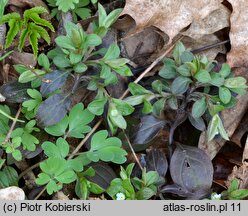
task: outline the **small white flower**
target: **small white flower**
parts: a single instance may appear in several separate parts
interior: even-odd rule
[[[211,195],[211,200],[221,200],[221,194],[213,193]]]
[[[125,200],[125,194],[121,193],[117,193],[116,196],[116,200]]]

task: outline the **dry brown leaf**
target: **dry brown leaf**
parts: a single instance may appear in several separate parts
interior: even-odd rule
[[[122,15],[127,14],[131,16],[136,22],[136,32],[140,31],[147,27],[153,26],[156,27],[168,35],[171,40],[184,28],[190,25],[194,21],[203,19],[207,16],[212,12],[219,8],[223,0],[190,0],[192,1],[184,0],[134,0],[126,0],[126,4],[122,13]]]
[[[232,180],[236,178],[239,182],[239,188],[242,189],[248,189],[248,138],[247,138],[245,146],[243,153],[243,157],[242,162],[243,162],[242,166],[238,167],[236,166],[234,167],[232,172],[228,177],[227,182],[226,180],[226,185],[229,186]]]
[[[198,39],[194,39],[190,37],[184,37],[182,40],[182,41],[185,46],[186,47],[191,50],[197,49],[208,45],[217,43],[221,41],[218,37],[213,34],[209,34],[211,35],[202,35],[202,37]],[[200,53],[197,54],[202,54],[206,56],[209,59],[214,60],[218,53],[222,53],[224,54],[226,53],[226,49],[224,45],[220,45]]]
[[[248,127],[247,129],[248,121],[248,111],[241,121],[238,127],[235,131],[231,138],[231,141],[241,146],[242,143],[241,142],[242,137],[248,132]],[[248,150],[247,151],[248,153]],[[247,158],[248,160],[248,157]]]
[[[205,18],[201,20],[196,20],[192,23],[190,27],[187,31],[183,32],[183,35],[185,35],[191,38],[197,39],[199,40],[205,35],[209,35],[214,33],[226,27],[229,27],[229,21],[231,12],[230,12],[228,8],[223,5],[220,5],[220,8],[216,9]]]
[[[140,66],[144,66],[145,65],[150,64],[154,61],[156,57],[155,57],[151,54],[157,53],[163,47],[164,43],[163,38],[159,33],[154,30],[154,28],[146,28],[141,32],[129,37],[124,38],[121,42],[121,47],[122,55]]]
[[[248,20],[248,1],[246,0],[227,0],[231,3],[233,10],[230,20],[231,22],[230,36],[231,46],[231,51],[228,53],[227,58],[228,63],[233,67],[239,67],[241,66],[248,67],[248,30],[247,26]]]
[[[234,179],[238,179],[239,185],[239,189],[247,189],[248,187],[248,163],[244,163],[243,165],[239,167],[235,166],[233,169],[232,173],[228,176],[226,183],[226,186],[229,187],[231,183],[232,180]]]
[[[31,7],[41,6],[46,7],[44,8],[48,9],[47,5],[41,0],[9,0],[8,3],[8,5],[15,5],[13,6],[24,8],[28,6],[28,7],[33,8]]]

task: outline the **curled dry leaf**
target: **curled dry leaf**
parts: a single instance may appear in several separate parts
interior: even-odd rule
[[[187,197],[189,199],[197,199],[205,197],[210,193],[210,189],[212,184],[213,176],[213,167],[211,162],[208,156],[201,150],[195,147],[183,145],[178,144],[177,147],[172,156],[170,164],[170,171],[174,184],[172,185],[166,185],[162,190],[162,192],[168,192],[177,194],[181,196]]]
[[[231,141],[237,144],[237,145],[241,145],[242,144],[241,141],[242,137],[248,132],[247,124],[248,126],[248,112],[247,112],[241,121],[239,125],[235,131],[231,138]],[[247,157],[246,157],[248,160],[248,154]],[[248,153],[248,149],[247,152]]]
[[[248,1],[246,0],[227,0],[231,3],[233,10],[230,20],[231,24],[230,34],[229,35],[231,43],[231,51],[228,53],[227,58],[228,63],[233,67],[239,67],[243,66],[248,67],[248,39],[247,41],[248,30],[247,26],[248,20],[248,12],[247,14],[248,6]]]
[[[197,0],[193,0],[189,1],[185,0],[177,0],[179,1],[171,0],[135,0],[137,1],[130,0],[126,0],[126,4],[122,13],[122,15],[127,14],[131,16],[136,22],[136,28],[135,32],[138,32],[142,30],[147,27],[153,26],[156,27],[168,35],[171,40],[184,28],[191,24],[194,21],[201,20],[220,7],[222,0],[205,0],[201,1]]]
[[[224,5],[220,5],[220,7],[209,14],[210,15],[205,18],[200,20],[195,20],[191,25],[189,29],[182,34],[185,35],[191,38],[200,40],[202,36],[212,34],[226,27],[229,27],[230,12],[228,8],[227,9]]]
[[[187,48],[191,50],[194,50],[199,48],[204,47],[208,45],[217,43],[221,41],[216,35],[212,34],[208,35],[202,35],[202,37],[196,39],[185,36],[182,40],[182,41]],[[209,59],[214,60],[218,54],[218,53],[222,53],[224,54],[226,53],[226,49],[224,45],[221,45],[217,46],[208,50],[206,50],[203,52],[198,54],[203,54]]]
[[[44,8],[48,9],[47,5],[41,0],[9,0],[8,5],[13,5],[20,8],[24,8],[28,6],[28,7],[33,8],[31,7],[41,6],[46,7]]]
[[[19,64],[21,64],[32,67],[35,67],[37,63],[37,60],[35,59],[33,54],[24,52],[21,53],[17,51],[14,51],[9,58],[10,58],[11,62],[12,65]]]
[[[156,32],[156,28],[146,28],[141,32],[132,36],[124,38],[121,42],[121,48],[122,54],[133,62],[139,65],[139,66],[143,66],[151,63],[155,60],[157,52],[163,47],[164,43],[168,43],[168,38],[164,37],[164,35],[161,35],[157,30]]]

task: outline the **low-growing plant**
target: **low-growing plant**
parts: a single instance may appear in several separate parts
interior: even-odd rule
[[[69,145],[65,139],[61,138],[57,138],[56,144],[49,142],[44,142],[42,145],[44,152],[48,157],[48,159],[44,161],[39,165],[42,171],[38,176],[36,183],[40,185],[46,185],[46,189],[49,195],[63,188],[63,184],[68,184],[73,182],[78,179],[78,184],[84,184],[84,182],[77,178],[77,173],[82,172],[85,166],[93,162],[103,161],[106,162],[112,162],[118,164],[123,164],[126,160],[126,151],[121,148],[121,142],[118,138],[114,137],[106,138],[108,137],[108,133],[105,129],[94,134],[91,140],[91,148],[87,151],[82,153],[78,156],[73,159],[66,159],[69,153]],[[88,173],[81,173],[83,174],[79,174],[78,173],[79,177]]]
[[[70,11],[71,12],[73,17],[73,21],[76,22],[78,19],[79,16],[81,19],[85,19],[91,16],[92,12],[90,8],[89,7],[90,3],[95,4],[97,3],[97,0],[69,0],[71,1],[63,0],[45,0],[47,1],[49,6],[53,8],[51,12],[51,14],[54,18],[55,15],[58,20],[59,20],[60,17],[62,12],[66,13],[66,12]]]
[[[44,7],[35,7],[25,11],[22,19],[21,15],[15,12],[7,14],[1,17],[0,24],[8,23],[9,29],[6,37],[5,48],[5,49],[9,47],[12,43],[15,37],[20,33],[19,43],[18,47],[21,51],[24,46],[25,40],[29,39],[29,41],[33,50],[34,55],[37,56],[38,54],[38,40],[41,38],[45,40],[49,45],[50,43],[50,37],[47,31],[44,27],[46,27],[53,31],[54,31],[54,28],[50,22],[40,17],[39,14],[45,13],[49,13],[48,12]]]
[[[211,194],[211,199],[214,200],[240,200],[245,198],[248,197],[248,189],[239,189],[239,182],[236,178],[231,181],[230,185],[227,190],[224,191],[219,194],[215,193],[215,192]]]
[[[164,59],[164,65],[159,72],[159,77],[152,82],[151,86],[147,89],[138,84],[134,83],[129,83],[129,89],[132,95],[124,100],[127,103],[132,106],[143,104],[143,113],[153,113],[156,117],[161,117],[161,115],[168,107],[172,110],[176,110],[176,116],[174,122],[172,122],[170,130],[170,144],[173,140],[174,129],[188,119],[195,128],[202,131],[206,129],[205,120],[208,126],[207,131],[208,141],[211,141],[216,135],[220,134],[224,139],[228,140],[228,136],[224,128],[221,118],[220,112],[231,107],[235,106],[236,102],[235,96],[238,94],[245,94],[247,86],[245,78],[239,76],[235,77],[228,64],[223,64],[221,70],[217,72],[213,71],[214,66],[213,62],[209,61],[206,57],[194,56],[190,51],[186,50],[181,42],[176,45],[176,46],[173,52],[173,59],[168,58]]]

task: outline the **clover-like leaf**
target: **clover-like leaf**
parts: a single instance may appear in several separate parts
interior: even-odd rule
[[[121,144],[121,140],[116,137],[112,137],[108,138],[108,134],[107,130],[101,130],[96,133],[92,138],[91,143],[91,147],[90,151],[87,152],[87,157],[94,162],[96,162],[100,160],[107,162],[111,161],[115,163],[120,164],[124,163],[126,160],[125,156],[127,155],[127,152],[121,148],[122,142]]]
[[[43,149],[45,154],[49,157],[53,157],[64,158],[68,155],[69,151],[69,145],[66,140],[65,140],[62,138],[58,138],[55,144],[51,142],[47,141],[42,144],[42,149]]]

